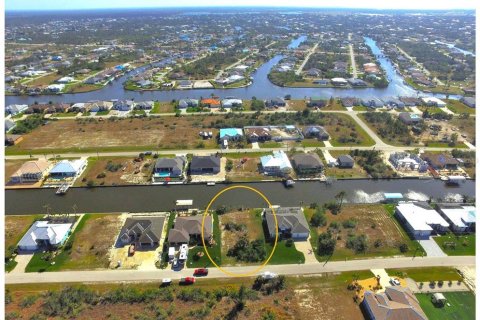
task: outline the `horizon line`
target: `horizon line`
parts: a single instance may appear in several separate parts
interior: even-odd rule
[[[319,6],[275,6],[261,5],[257,6],[253,5],[224,5],[220,6],[152,6],[130,7],[93,7],[89,8],[53,9],[55,8],[43,9],[39,8],[35,9],[5,9],[5,13],[10,12],[43,12],[56,11],[54,12],[63,11],[80,11],[103,10],[124,10],[147,9],[193,9],[224,8],[241,8],[264,9],[325,9],[358,10],[356,11],[364,10],[387,11],[399,10],[402,11],[472,11],[476,12],[476,7],[464,8],[392,8],[353,7],[345,7],[337,6],[339,7]]]

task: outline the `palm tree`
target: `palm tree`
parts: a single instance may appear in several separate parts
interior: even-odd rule
[[[344,191],[340,191],[335,197],[335,198],[338,202],[339,207],[339,211],[340,211],[343,203],[344,197],[346,196],[346,192]]]

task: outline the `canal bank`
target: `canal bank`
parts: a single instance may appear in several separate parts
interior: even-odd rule
[[[384,57],[381,50],[372,38],[365,38],[365,42],[378,57],[379,62],[384,70],[390,82],[387,88],[368,88],[362,89],[352,88],[348,89],[342,88],[288,88],[276,86],[267,78],[272,67],[276,65],[281,59],[282,55],[277,55],[259,67],[253,75],[253,82],[250,86],[232,89],[206,89],[155,91],[134,91],[124,90],[123,83],[131,76],[144,71],[147,67],[143,66],[129,72],[98,91],[73,94],[32,96],[5,96],[5,105],[16,104],[32,104],[36,102],[71,103],[85,102],[95,100],[110,100],[115,99],[126,100],[145,101],[149,100],[168,101],[188,98],[214,95],[224,98],[228,96],[232,96],[242,99],[250,99],[254,96],[259,99],[266,99],[280,96],[291,95],[291,99],[303,99],[311,96],[368,98],[373,97],[382,98],[402,96],[431,96],[432,94],[419,92],[403,82],[403,78],[396,71],[391,61]],[[151,64],[155,66],[167,64],[171,58]],[[298,45],[301,37],[292,41]],[[443,98],[443,94],[434,94],[438,97]],[[457,95],[449,97],[453,99],[458,99]]]
[[[264,193],[273,205],[290,206],[308,205],[314,202],[321,204],[334,200],[335,195],[342,191],[346,191],[346,201],[352,203],[373,203],[382,201],[384,192],[398,192],[403,194],[406,199],[415,200],[441,199],[441,201],[461,201],[464,196],[475,197],[475,181],[467,181],[456,187],[448,187],[442,180],[406,180],[340,180],[330,184],[314,181],[298,181],[293,188],[286,188],[282,182],[261,182],[226,184],[217,184],[213,186],[199,185],[154,185],[81,188],[72,188],[63,196],[56,195],[54,189],[39,189],[5,190],[5,215],[37,214],[46,212],[44,208],[47,204],[53,213],[73,213],[72,207],[77,206],[76,212],[97,213],[122,212],[143,212],[166,211],[174,209],[176,200],[193,199],[193,208],[204,209],[213,196],[229,185],[248,185]],[[259,196],[245,190],[239,189],[226,192],[219,197],[213,206],[241,207],[248,208],[265,206],[264,201]]]

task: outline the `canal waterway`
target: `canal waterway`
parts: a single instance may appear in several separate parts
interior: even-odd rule
[[[61,213],[72,212],[72,206],[77,205],[77,212],[98,213],[121,212],[144,212],[167,211],[175,208],[175,200],[193,199],[193,208],[204,209],[213,196],[226,187],[239,184],[217,184],[213,186],[203,185],[172,185],[168,186],[160,185],[138,186],[82,188],[72,188],[63,196],[56,195],[54,189],[21,189],[5,191],[5,213],[9,215],[36,214],[45,212],[44,206],[49,205],[54,213]],[[406,199],[423,201],[430,198],[451,201],[461,201],[464,195],[475,197],[475,181],[467,181],[458,187],[447,187],[443,181],[437,180],[429,180],[404,179],[400,180],[338,180],[329,185],[316,181],[298,181],[293,188],[285,188],[281,182],[268,182],[246,183],[242,184],[256,188],[265,194],[273,205],[290,206],[308,205],[314,202],[321,204],[332,200],[341,190],[346,192],[346,201],[352,203],[374,203],[382,201],[384,192],[401,192]],[[234,208],[241,207],[248,208],[265,206],[264,201],[256,194],[243,189],[236,189],[223,193],[214,203],[213,208],[223,205]]]
[[[132,99],[139,101],[153,100],[168,101],[175,99],[204,97],[213,94],[220,97],[233,96],[242,99],[250,99],[254,96],[260,99],[265,99],[290,94],[293,99],[303,99],[310,96],[337,97],[351,97],[364,98],[377,97],[382,98],[404,96],[420,96],[433,95],[416,91],[405,83],[403,77],[397,72],[389,59],[383,56],[382,52],[373,39],[365,37],[365,42],[378,57],[379,62],[384,70],[390,82],[387,88],[288,88],[276,86],[268,80],[268,73],[281,59],[282,55],[277,55],[259,67],[253,75],[253,83],[249,86],[243,88],[227,89],[203,89],[154,91],[134,91],[124,90],[123,83],[132,75],[143,71],[149,67],[143,66],[131,71],[99,90],[85,93],[39,96],[5,96],[5,104],[32,104],[36,102],[59,102],[70,103],[85,102],[95,100]],[[307,39],[304,35],[290,42],[289,47],[294,48]],[[154,64],[159,65],[169,63],[170,58]],[[455,99],[460,97],[450,95],[450,98]],[[435,94],[436,96],[441,98],[445,95]]]

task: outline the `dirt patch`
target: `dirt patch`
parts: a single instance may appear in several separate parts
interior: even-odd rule
[[[41,149],[67,149],[71,148],[88,149],[95,149],[112,147],[135,148],[143,147],[148,148],[175,149],[185,149],[197,147],[213,148],[217,145],[215,139],[204,140],[198,136],[203,127],[207,128],[210,123],[203,117],[163,117],[161,118],[110,119],[102,121],[95,119],[86,119],[50,121],[47,125],[40,127],[25,135],[23,141],[12,148],[20,150]],[[218,129],[206,129],[212,132],[213,137],[217,136]]]
[[[9,181],[11,176],[21,167],[24,162],[25,164],[25,160],[11,160],[13,161],[8,160],[10,161],[5,161],[5,183],[6,185]]]
[[[113,245],[120,229],[121,225],[119,222],[119,215],[113,214],[105,215],[92,215],[88,220],[80,231],[75,234],[75,238],[72,247],[71,253],[69,257],[69,261],[65,263],[63,269],[79,269],[83,270],[101,268],[107,268],[109,264],[109,252]]]
[[[227,179],[230,179],[232,181],[253,181],[265,179],[265,176],[259,172],[260,161],[259,158],[250,158],[246,155],[243,159],[238,159],[226,158],[233,162],[233,167],[231,171],[227,172]]]
[[[98,185],[116,185],[139,184],[145,184],[150,182],[153,166],[155,159],[150,158],[138,159],[135,162],[135,159],[127,157],[117,158],[101,158],[97,159],[93,158],[89,159],[89,164],[85,172],[77,181],[77,186],[85,186],[88,181],[93,181]]]

